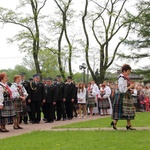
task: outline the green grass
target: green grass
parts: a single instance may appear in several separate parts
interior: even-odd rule
[[[71,124],[63,126],[55,127],[56,128],[93,128],[106,127],[110,127],[110,125],[111,121],[112,121],[110,117],[106,117],[108,118],[99,119],[90,121],[88,121],[77,123]],[[141,113],[136,113],[136,115],[135,120],[131,121],[132,125],[132,126],[137,127],[150,127],[150,113],[148,112],[143,112]],[[126,121],[124,120],[119,120],[117,124],[117,127],[125,127],[126,125]]]
[[[56,150],[98,150],[102,149],[107,150],[132,150],[130,149],[137,150],[149,150],[150,137],[149,139],[149,137],[150,131],[64,131],[60,132],[42,131],[37,131],[29,134],[25,134],[20,136],[14,137],[9,138],[0,140],[0,149],[3,150]]]
[[[133,131],[121,130],[103,131],[99,130],[91,131],[83,131],[79,130],[77,131],[38,131],[30,133],[4,139],[0,139],[0,150],[55,150],[108,150],[149,150],[150,144],[149,146],[150,140],[150,131],[148,130],[137,130]],[[63,126],[63,128],[68,127],[72,128],[83,127],[87,128],[90,127],[109,127],[109,125],[111,121],[110,117],[106,118],[89,121]],[[138,127],[150,127],[150,113],[137,113],[136,118],[133,122],[133,126]],[[125,121],[119,121],[118,125],[119,127],[123,127],[126,125]]]

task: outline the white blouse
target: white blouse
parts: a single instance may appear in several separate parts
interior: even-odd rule
[[[4,90],[2,86],[1,85],[6,86],[6,85],[1,82],[0,83],[1,84],[0,87],[0,105],[3,106],[4,96],[3,97]]]
[[[120,74],[120,76],[123,76],[121,77],[119,77],[118,82],[118,88],[121,93],[126,93],[128,89],[127,86],[127,80],[123,78],[124,77],[123,74]]]
[[[78,103],[86,103],[86,89],[85,87],[82,93],[82,90],[80,88],[80,94],[78,91],[77,96],[78,99],[82,99],[83,100],[78,100]]]
[[[28,94],[26,90],[21,84],[13,83],[11,86],[12,94],[12,96],[15,100],[15,98],[19,98],[20,96],[19,92],[18,91],[18,87],[16,86],[21,86],[22,88],[23,95],[26,97],[28,96]]]
[[[93,85],[91,85],[92,93],[93,96],[95,96],[99,93],[99,89],[97,85],[95,84]]]

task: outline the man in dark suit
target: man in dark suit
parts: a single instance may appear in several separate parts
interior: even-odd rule
[[[46,115],[47,119],[46,117],[47,121],[44,123],[51,123],[54,121],[54,117],[55,113],[54,115],[55,111],[54,113],[54,108],[56,104],[56,102],[54,98],[54,95],[55,87],[52,83],[52,78],[50,77],[46,79],[46,88],[45,90],[46,96],[45,111]]]
[[[41,117],[41,104],[44,103],[45,103],[45,89],[43,83],[40,82],[40,76],[39,74],[35,74],[34,76],[33,74],[33,82],[30,82],[29,93],[29,97],[28,101],[29,103],[31,102],[32,119],[32,121],[33,125],[35,123],[40,123]]]
[[[54,98],[56,102],[57,116],[57,121],[60,121],[63,116],[63,120],[66,120],[65,104],[64,99],[64,92],[65,84],[61,81],[61,77],[59,74],[57,77],[57,81],[55,83],[55,91]]]
[[[71,120],[73,117],[73,105],[75,98],[76,89],[75,85],[72,81],[72,77],[70,76],[68,76],[67,81],[65,85],[64,98],[64,99],[66,103],[65,102],[66,106],[66,111],[68,119],[69,120]]]

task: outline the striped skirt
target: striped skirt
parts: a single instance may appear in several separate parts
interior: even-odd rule
[[[16,114],[16,118],[19,114],[20,115],[21,112],[23,112],[22,100],[20,99],[14,99],[14,107]]]
[[[88,107],[95,107],[95,101],[96,103],[95,98],[94,96],[92,97],[88,97],[87,104]]]
[[[98,98],[98,107],[101,109],[109,109],[110,107],[109,101],[108,98],[104,98],[102,99]]]
[[[115,96],[113,107],[113,111],[112,116],[111,118],[117,120],[134,120],[135,114],[135,110],[133,100],[130,93],[128,92],[124,94],[119,94],[118,92]]]
[[[4,101],[4,105],[3,108],[0,112],[0,124],[2,124],[11,123],[9,124],[13,123],[13,119],[16,114],[15,113],[13,102],[10,100],[6,100],[8,101]]]

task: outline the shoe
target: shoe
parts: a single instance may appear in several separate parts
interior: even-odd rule
[[[45,123],[50,123],[50,121],[45,121]]]
[[[23,129],[23,127],[18,126],[17,125],[18,129]]]
[[[18,126],[16,127],[17,126],[13,126],[13,130],[14,129],[18,130]]]
[[[62,121],[66,121],[66,117],[65,119],[64,117]]]
[[[129,130],[137,130],[134,128],[132,128],[131,124],[130,126],[126,126],[126,129]]]
[[[5,129],[0,129],[1,132],[9,132],[9,130]]]
[[[112,121],[111,124],[112,127],[113,125],[113,129],[116,130],[117,130],[116,125],[117,124]]]

